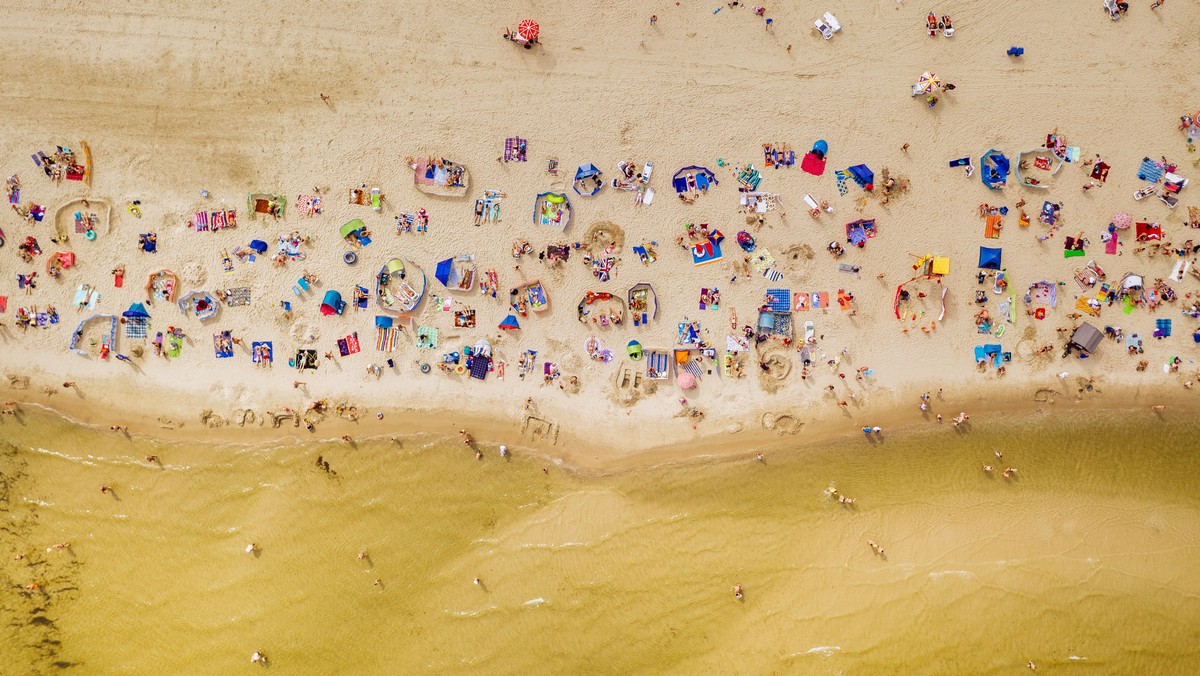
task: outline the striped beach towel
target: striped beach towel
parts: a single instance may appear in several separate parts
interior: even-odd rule
[[[377,350],[390,353],[395,351],[397,343],[397,336],[398,330],[394,327],[390,328],[382,328],[378,329],[376,345]]]
[[[202,211],[194,213],[193,224],[195,232],[209,231],[209,217],[207,212]]]

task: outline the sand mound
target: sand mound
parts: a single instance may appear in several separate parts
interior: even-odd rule
[[[622,250],[625,238],[624,230],[615,223],[608,221],[596,221],[586,230],[581,241],[593,254],[610,250],[615,253]]]
[[[794,435],[800,432],[804,423],[791,414],[774,412],[769,412],[763,415],[762,422],[763,428],[769,431],[774,431],[780,435]]]

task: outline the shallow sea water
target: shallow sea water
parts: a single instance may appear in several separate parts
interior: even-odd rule
[[[1200,424],[1167,424],[1147,414],[1001,417],[960,434],[948,428],[929,428],[869,443],[858,436],[815,446],[794,439],[755,462],[750,451],[731,459],[689,461],[608,475],[574,473],[522,453],[505,462],[489,447],[479,462],[459,444],[446,442],[289,443],[256,447],[153,442],[75,426],[34,413],[0,422],[0,663],[4,673],[226,673],[251,668],[250,654],[261,649],[276,674],[357,673],[1014,673],[1032,658],[1041,673],[1193,673],[1200,662],[1200,464],[1194,448]],[[983,463],[1019,468],[1016,481],[984,475]],[[858,501],[847,509],[827,494],[832,485]],[[336,477],[315,467],[318,454],[330,463]],[[885,547],[886,559],[872,553],[868,538]],[[731,595],[734,582],[744,585],[744,601]],[[161,466],[142,461],[151,452],[163,458]]]

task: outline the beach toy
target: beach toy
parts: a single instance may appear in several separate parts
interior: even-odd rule
[[[465,374],[467,370],[464,364],[458,364],[454,370],[456,374],[461,375]]]
[[[356,253],[353,251],[348,251],[343,254],[343,261],[348,265],[354,265],[357,261],[358,258]]]
[[[641,344],[635,340],[631,340],[627,346],[627,351],[629,356],[632,361],[638,361],[642,358],[643,352]]]
[[[94,241],[97,235],[95,229],[88,229],[85,233],[85,238],[89,241]]]
[[[421,373],[426,374],[430,372],[431,368],[430,364],[426,363],[421,363],[419,368],[420,368]]]

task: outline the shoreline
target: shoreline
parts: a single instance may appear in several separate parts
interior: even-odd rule
[[[932,412],[921,415],[913,404],[871,402],[871,412],[829,409],[822,415],[804,417],[791,432],[764,424],[775,412],[764,410],[743,413],[741,421],[730,418],[700,422],[689,438],[628,445],[615,454],[611,443],[573,430],[563,432],[556,443],[534,440],[521,433],[521,416],[515,412],[509,416],[465,415],[451,410],[375,407],[363,411],[358,421],[332,417],[318,423],[312,433],[287,423],[277,428],[264,423],[207,427],[195,414],[153,417],[130,407],[98,407],[85,398],[72,399],[66,391],[47,396],[43,390],[16,389],[0,385],[0,397],[18,403],[24,413],[51,416],[74,425],[101,430],[113,420],[131,429],[128,436],[159,443],[186,441],[250,447],[279,443],[343,443],[339,437],[350,434],[355,443],[380,441],[390,437],[404,444],[407,440],[427,438],[456,441],[457,429],[468,429],[480,449],[489,454],[502,443],[515,452],[532,453],[559,467],[580,475],[618,473],[663,465],[750,458],[756,451],[772,452],[859,437],[862,424],[882,426],[882,437],[865,440],[865,448],[886,448],[888,436],[910,434],[943,427],[946,433],[970,434],[970,424],[957,430],[950,421],[954,414],[944,413],[940,426]],[[966,410],[975,422],[996,416],[1027,415],[1035,421],[1060,411],[1087,412],[1141,413],[1152,417],[1152,405],[1167,405],[1164,421],[1181,413],[1200,414],[1200,406],[1183,392],[1148,394],[1142,387],[1125,384],[1104,387],[1102,392],[1086,395],[1059,388],[1029,386],[1021,392],[988,392],[986,388],[964,389],[952,399],[931,397],[933,408]],[[609,433],[628,436],[643,423],[632,417],[627,424],[606,427]],[[430,424],[429,420],[453,417],[455,422]],[[1042,392],[1053,392],[1046,402],[1034,398]],[[920,387],[904,398],[916,401]],[[376,420],[376,411],[384,412],[384,420]],[[214,412],[214,416],[223,418],[229,413]]]

